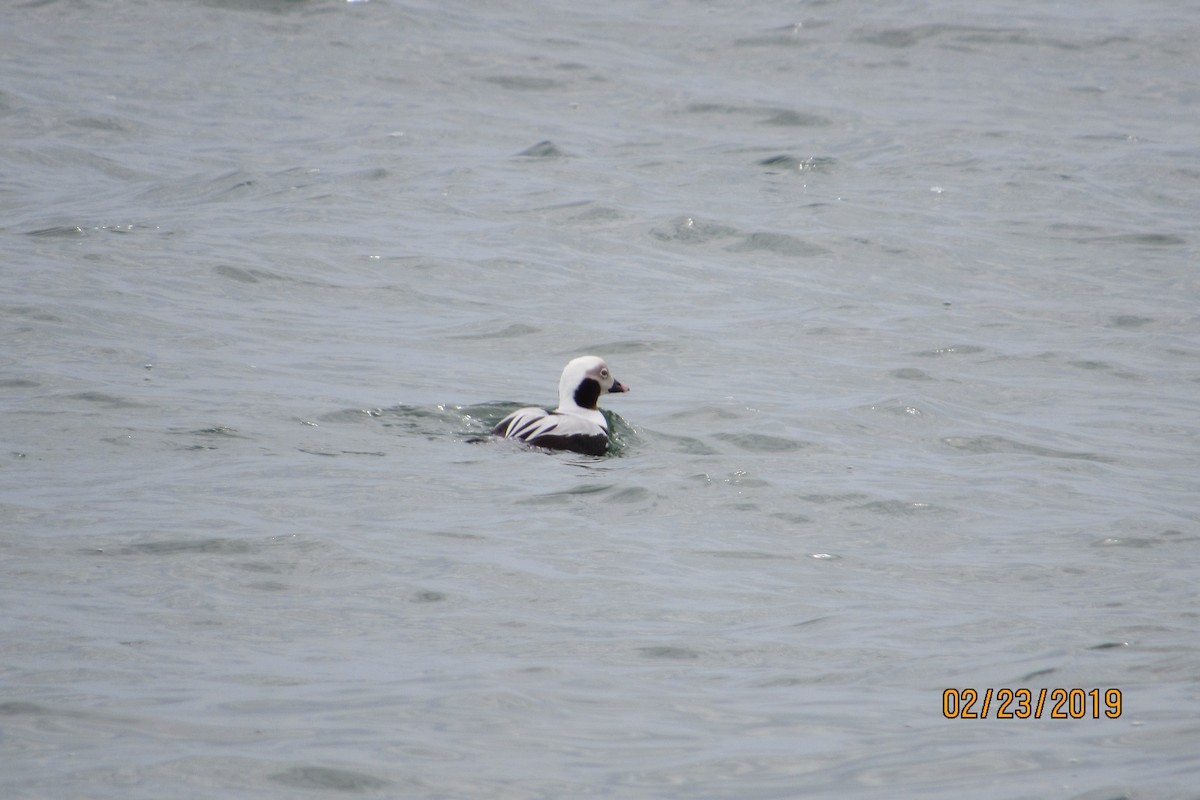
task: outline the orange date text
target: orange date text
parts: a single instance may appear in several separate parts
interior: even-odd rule
[[[1036,689],[1020,688],[1016,689],[1002,688],[977,690],[972,688],[948,688],[943,692],[942,707],[943,716],[948,719],[1040,719],[1044,717],[1052,719],[1118,719],[1122,713],[1122,694],[1119,689],[1047,688]]]

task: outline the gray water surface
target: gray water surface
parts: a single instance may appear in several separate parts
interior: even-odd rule
[[[6,798],[408,797],[915,798],[1194,798],[1200,781],[1200,94],[1200,7],[1177,3],[669,3],[189,2],[47,0],[0,7],[0,793]],[[616,444],[605,459],[532,452],[482,436],[514,404],[552,404],[561,366],[583,352],[603,355],[632,393],[606,400]],[[1120,690],[1120,716],[946,719],[944,689]]]

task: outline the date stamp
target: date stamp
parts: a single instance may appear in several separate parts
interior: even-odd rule
[[[1051,719],[1119,718],[1122,713],[1122,691],[1114,688],[1103,690],[1097,688],[1086,690],[1079,688],[1030,689],[990,688],[981,691],[970,688],[948,688],[942,693],[942,716],[949,719],[1023,719],[1047,717]]]

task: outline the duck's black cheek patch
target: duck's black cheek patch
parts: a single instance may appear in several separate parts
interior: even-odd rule
[[[586,409],[596,409],[601,391],[601,386],[597,380],[590,378],[585,378],[577,387],[574,394],[574,402],[580,407]]]

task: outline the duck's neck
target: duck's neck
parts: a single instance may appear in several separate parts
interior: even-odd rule
[[[560,398],[560,404],[554,413],[563,414],[567,414],[583,418],[607,430],[607,421],[602,412],[597,408],[589,409],[583,408],[574,402],[573,398],[568,396]]]

